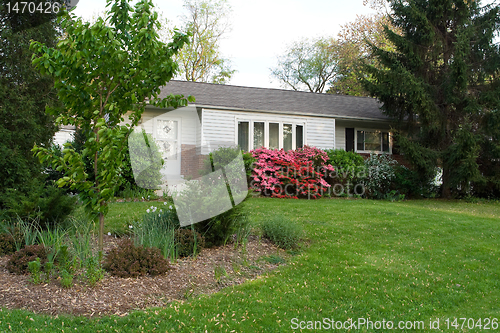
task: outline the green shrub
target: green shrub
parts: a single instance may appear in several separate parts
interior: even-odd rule
[[[144,130],[141,132],[132,132],[129,137],[127,147],[124,154],[124,158],[120,176],[122,180],[117,192],[122,195],[137,193],[136,191],[140,189],[156,189],[161,184],[162,176],[160,171],[163,166],[163,160],[158,146],[150,134],[146,134]],[[140,174],[134,175],[133,166],[136,168],[136,171],[141,170]],[[146,149],[143,142],[145,142],[150,149]],[[128,188],[128,192],[124,193]],[[144,195],[139,191],[142,196]]]
[[[6,190],[5,198],[3,198],[6,212],[9,218],[14,219],[18,217],[25,220],[38,220],[40,228],[45,229],[52,225],[58,224],[64,221],[74,210],[77,198],[67,194],[65,190],[54,185],[34,180],[32,190],[26,194],[14,189],[10,189]]]
[[[50,166],[46,168],[45,168],[44,172],[46,176],[46,177],[45,181],[50,184],[55,184],[56,181],[65,176],[64,172],[62,171],[57,171]],[[63,148],[57,144],[52,144],[49,149],[50,153],[60,158],[63,158],[62,150]],[[65,185],[63,188],[66,194],[68,194],[72,193],[72,190],[71,190],[69,185]]]
[[[175,241],[176,251],[179,257],[185,257],[198,254],[205,245],[204,237],[197,232],[190,228],[180,228],[175,231]]]
[[[220,170],[218,169],[226,168],[230,162],[234,160],[241,152],[245,168],[245,172],[247,177],[247,181],[252,176],[253,165],[256,160],[251,153],[242,151],[238,148],[230,147],[221,147],[214,151],[209,154],[209,158],[205,159],[202,170],[200,172],[201,175],[206,175],[213,171]]]
[[[40,262],[44,265],[47,261],[48,250],[41,244],[27,246],[16,252],[11,256],[6,265],[6,267],[9,272],[22,275],[28,273],[28,263],[36,260],[36,258],[40,258]]]
[[[56,261],[57,259],[59,269],[60,271],[64,270],[68,273],[74,274],[76,272],[77,268],[77,264],[76,257],[68,250],[68,246],[66,245],[61,245],[57,254]]]
[[[222,245],[230,241],[232,236],[236,233],[241,226],[242,221],[246,221],[247,218],[243,203],[238,204],[231,209],[220,214],[210,219],[194,224],[194,228],[205,238],[205,244],[208,248]]]
[[[163,274],[169,270],[169,263],[162,255],[159,249],[155,248],[147,248],[143,246],[135,246],[131,239],[126,239],[119,243],[117,248],[112,249],[106,257],[104,264],[104,269],[113,275],[120,277],[136,277],[146,275],[148,274],[153,276]]]
[[[86,279],[90,286],[95,286],[104,276],[104,272],[97,256],[94,255],[87,258],[84,264],[85,268],[85,275]]]
[[[279,247],[285,249],[290,249],[297,248],[300,239],[302,234],[302,229],[297,225],[291,222],[286,220],[282,217],[275,217],[264,221],[261,225],[262,231],[263,236],[271,241]]]
[[[248,240],[248,238],[252,230],[252,225],[251,227],[250,221],[247,215],[246,214],[242,214],[239,218],[235,220],[235,232],[234,237],[235,247],[242,245],[245,246]]]
[[[61,280],[60,278],[60,283],[63,288],[71,288],[73,284],[73,274],[64,269],[62,269],[61,271],[60,269],[60,274]]]
[[[41,274],[41,265],[40,258],[37,257],[34,261],[32,261],[28,262],[28,269],[31,276],[31,282],[35,284],[39,284],[43,282],[43,280]]]
[[[355,184],[366,176],[365,173],[365,164],[362,156],[354,152],[348,152],[342,149],[328,149],[324,151],[328,154],[329,159],[326,163],[333,166],[335,168],[335,172],[330,172],[327,180],[331,185],[340,184],[345,185],[348,183]]]
[[[90,129],[88,128],[77,127],[74,134],[74,139],[71,143],[72,148],[78,153],[81,154],[85,148],[85,144],[90,137]],[[95,179],[93,163],[91,159],[93,157],[88,155],[83,159],[84,169],[86,174],[88,174],[88,179]]]
[[[371,154],[369,158],[364,162],[368,173],[367,177],[364,181],[365,187],[365,195],[370,198],[377,199],[385,199],[387,195],[391,191],[392,183],[395,177],[395,169],[398,164],[389,154]]]
[[[157,196],[154,190],[141,188],[136,185],[127,183],[124,187],[120,187],[119,191],[117,191],[115,196],[121,198],[127,199],[142,198],[147,198],[152,200],[157,198]]]
[[[405,166],[399,165],[395,167],[395,174],[393,180],[392,188],[402,194],[406,197],[415,198],[423,198],[421,197],[430,198],[438,196],[439,186],[435,184],[433,179],[422,180],[418,173],[414,170],[408,168]]]
[[[197,232],[204,236],[207,247],[219,246],[226,243],[234,234],[238,229],[240,224],[239,219],[244,218],[243,202],[248,196],[248,191],[246,187],[236,187],[242,191],[237,192],[231,191],[233,199],[238,204],[232,207],[228,204],[228,200],[219,200],[219,198],[228,198],[228,184],[220,180],[210,176],[199,180],[188,182],[185,187],[181,190],[175,204],[181,218],[187,220],[182,223],[188,225],[193,224]],[[247,182],[243,178],[242,182]],[[189,218],[193,221],[191,224]]]

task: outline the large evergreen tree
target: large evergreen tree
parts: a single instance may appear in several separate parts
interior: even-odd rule
[[[57,99],[54,89],[54,82],[52,78],[41,74],[32,66],[31,59],[33,52],[29,50],[31,40],[37,40],[49,45],[54,46],[56,42],[57,32],[53,21],[43,23],[37,22],[28,29],[20,29],[18,22],[13,20],[8,14],[3,1],[0,5],[0,154],[0,209],[5,208],[6,190],[15,188],[17,192],[26,193],[32,190],[33,180],[41,176],[41,167],[31,150],[35,144],[48,144],[53,136],[56,129],[53,117],[45,113],[45,105],[57,103]],[[36,16],[30,17],[26,16],[25,21],[31,19],[36,21]],[[24,26],[29,26],[28,22],[24,22]]]
[[[397,34],[386,27],[384,32],[397,49],[392,52],[372,47],[383,68],[366,65],[367,69],[376,80],[365,82],[366,89],[383,103],[383,112],[395,119],[397,128],[400,132],[398,138],[402,151],[423,177],[429,177],[437,165],[443,168],[442,196],[447,197],[459,192],[470,193],[471,184],[477,188],[488,184],[499,187],[493,183],[496,177],[486,173],[485,162],[497,164],[500,157],[500,110],[500,58],[499,45],[493,42],[500,28],[499,5],[481,6],[479,1],[447,0],[391,0],[392,24],[402,30],[402,35]]]

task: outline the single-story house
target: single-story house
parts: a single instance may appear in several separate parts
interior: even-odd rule
[[[361,153],[392,153],[393,141],[390,132],[390,120],[380,111],[380,103],[374,98],[303,92],[277,89],[258,88],[171,80],[162,88],[160,97],[165,97],[171,94],[193,95],[197,100],[186,107],[173,110],[151,107],[147,107],[139,126],[152,135],[163,151],[169,173],[181,176],[195,176],[201,160],[200,157],[222,145],[238,145],[246,151],[261,147],[275,148],[288,150],[299,148],[305,145],[326,149],[336,148]]]

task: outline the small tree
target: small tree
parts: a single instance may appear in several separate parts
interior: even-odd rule
[[[102,239],[107,203],[113,196],[119,180],[118,176],[123,158],[123,151],[132,128],[136,126],[148,102],[162,108],[184,106],[189,102],[184,97],[171,95],[164,99],[158,99],[160,88],[174,76],[177,66],[172,59],[188,40],[188,35],[176,32],[168,45],[160,41],[157,32],[159,25],[151,0],[140,0],[132,10],[128,0],[115,1],[107,0],[108,11],[106,19],[100,18],[93,24],[87,23],[66,12],[61,15],[61,24],[66,33],[64,38],[53,49],[39,42],[33,42],[31,47],[34,52],[33,63],[43,74],[50,74],[54,79],[59,98],[63,105],[62,109],[47,109],[48,113],[57,117],[56,124],[73,125],[90,134],[80,154],[67,143],[61,157],[54,156],[46,147],[37,146],[33,149],[42,162],[48,163],[66,175],[57,182],[59,186],[69,185],[78,191],[85,208],[95,218],[99,217],[99,251],[103,249]],[[94,175],[90,176],[85,170],[84,160],[91,157]],[[127,111],[128,119],[126,126],[122,124]]]

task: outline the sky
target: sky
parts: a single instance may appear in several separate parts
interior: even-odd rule
[[[277,57],[284,53],[286,46],[294,41],[306,38],[325,36],[336,37],[342,25],[355,20],[357,15],[367,15],[376,13],[373,9],[363,5],[363,0],[227,0],[232,9],[230,20],[232,28],[221,42],[221,52],[223,57],[231,59],[232,69],[237,70],[228,84],[234,85],[267,88],[281,88],[280,83],[270,77],[270,68],[277,66]],[[188,14],[183,5],[184,0],[175,0],[157,1],[153,0],[157,11],[175,25],[180,26],[180,16]],[[86,19],[90,19],[105,10],[105,0],[80,0],[73,14]]]

